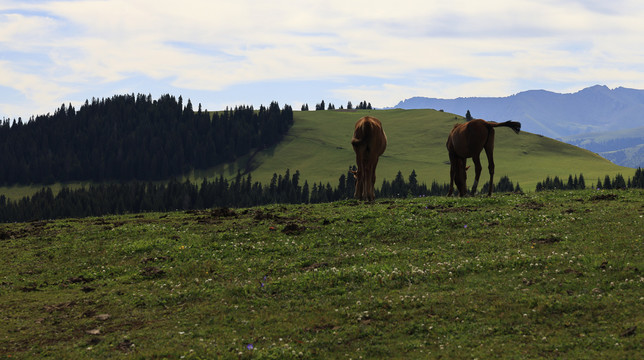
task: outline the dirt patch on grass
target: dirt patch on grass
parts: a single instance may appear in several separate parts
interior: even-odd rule
[[[141,263],[145,264],[150,262],[167,261],[171,261],[172,259],[172,258],[165,256],[159,256],[157,257],[146,257],[141,260]]]
[[[91,278],[86,278],[85,276],[81,275],[76,277],[71,277],[66,280],[65,283],[69,284],[86,283],[92,282],[94,280]]]
[[[51,305],[44,305],[43,308],[46,312],[51,313],[55,311],[59,311],[64,310],[71,308],[77,304],[76,301],[69,301],[65,302]]]
[[[284,219],[280,216],[275,214],[271,211],[267,210],[258,209],[250,212],[254,213],[253,214],[253,218],[255,221],[270,220],[280,220]]]
[[[219,208],[213,209],[210,213],[211,217],[215,218],[226,217],[236,217],[238,216],[236,212],[232,209],[225,207],[223,208]]]
[[[291,235],[297,235],[305,231],[307,227],[291,222],[286,225],[282,231],[284,234]]]
[[[216,223],[223,218],[238,218],[239,214],[232,209],[225,207],[220,208],[216,208],[211,210],[190,210],[186,211],[186,215],[187,214],[195,216],[198,223],[203,223],[207,224]]]
[[[165,273],[165,271],[157,267],[155,267],[149,266],[151,267],[146,267],[141,270],[140,273],[143,276],[147,278],[155,278],[163,276]]]
[[[275,213],[275,211],[267,209],[257,209],[249,211],[249,213],[252,217],[254,221],[258,222],[266,220],[279,224],[286,224],[292,228],[290,231],[294,229],[292,225],[296,222],[305,222],[305,220],[301,218],[294,216],[283,216]]]
[[[569,268],[568,268],[563,271],[566,274],[573,274],[577,276],[575,277],[582,277],[584,276],[583,272],[580,271],[575,269]]]
[[[555,235],[551,235],[546,237],[540,238],[534,238],[530,241],[535,244],[552,244],[557,243],[562,241],[564,240],[560,237]]]
[[[538,210],[542,209],[545,205],[541,203],[534,201],[530,201],[525,203],[516,205],[515,208],[516,209]]]
[[[328,267],[329,265],[328,263],[324,262],[320,263],[315,263],[310,265],[303,268],[301,269],[304,271],[309,271],[314,270],[319,268]]]
[[[16,229],[9,229],[5,227],[0,227],[0,240],[4,240],[15,239],[21,238],[29,236],[38,236],[44,233],[48,230],[47,227],[48,222],[44,221],[38,221],[27,224],[24,228]]]
[[[128,339],[125,339],[119,343],[116,348],[120,351],[125,353],[130,351],[134,349],[135,344]]]

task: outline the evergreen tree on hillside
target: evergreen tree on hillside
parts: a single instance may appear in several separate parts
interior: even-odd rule
[[[624,178],[621,174],[617,174],[613,181],[612,182],[612,188],[615,189],[625,189],[626,187],[626,182]]]
[[[612,185],[611,180],[609,176],[610,175],[606,175],[604,179],[604,182],[602,186],[603,189],[612,189]]]
[[[106,181],[161,180],[184,174],[192,169],[204,169],[226,162],[230,162],[254,149],[262,149],[273,145],[280,141],[293,123],[292,109],[287,104],[282,111],[277,103],[272,103],[268,109],[263,107],[256,113],[252,107],[243,106],[211,114],[200,106],[196,113],[190,99],[183,109],[183,98],[164,95],[154,102],[150,95],[117,95],[111,98],[87,100],[79,110],[63,105],[52,114],[36,116],[25,126],[20,120],[10,127],[7,119],[0,127],[0,150],[7,160],[0,162],[0,184],[9,185],[19,183],[49,184],[55,182],[80,181]]]

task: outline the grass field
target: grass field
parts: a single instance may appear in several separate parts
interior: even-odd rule
[[[355,163],[355,155],[350,144],[354,124],[361,116],[370,115],[380,118],[388,138],[388,147],[378,163],[376,184],[378,188],[383,179],[393,180],[399,170],[406,178],[414,169],[418,176],[418,181],[430,184],[435,180],[440,183],[449,183],[449,160],[445,144],[448,135],[454,124],[465,120],[452,114],[431,110],[395,110],[324,111],[295,112],[295,124],[283,142],[268,151],[257,154],[251,161],[247,156],[234,164],[229,164],[208,173],[200,173],[196,176],[214,176],[221,171],[232,178],[239,169],[245,170],[251,164],[253,179],[267,184],[274,173],[283,174],[286,169],[300,170],[302,177],[310,182],[329,182],[336,187],[339,176]],[[512,181],[519,182],[524,190],[534,191],[537,182],[543,181],[547,176],[557,176],[567,178],[569,174],[578,175],[582,172],[588,184],[595,184],[597,179],[621,173],[627,178],[634,173],[634,169],[618,166],[589,151],[548,138],[524,132],[517,135],[508,128],[498,128],[495,133],[495,146],[496,182],[502,175],[508,175]],[[482,153],[483,173],[481,183],[488,181],[487,160]],[[474,175],[472,170],[468,177],[471,181]]]
[[[254,359],[410,359],[421,358],[478,359],[493,358],[534,359],[544,358],[637,359],[644,352],[643,243],[644,191],[586,191],[548,192],[464,198],[428,197],[409,199],[380,199],[371,204],[348,201],[315,205],[279,205],[245,209],[224,209],[63,220],[0,225],[0,354],[1,358],[17,358]]]

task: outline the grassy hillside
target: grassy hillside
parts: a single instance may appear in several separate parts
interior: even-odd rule
[[[295,123],[283,142],[269,150],[240,158],[237,162],[205,171],[197,171],[188,177],[199,183],[203,177],[213,179],[222,173],[232,179],[240,169],[244,174],[249,168],[252,172],[253,180],[268,184],[274,173],[283,174],[288,168],[293,172],[300,169],[302,179],[310,183],[327,182],[336,187],[339,176],[347,171],[348,167],[355,164],[355,155],[350,144],[355,122],[362,116],[371,115],[380,119],[388,137],[388,146],[378,165],[376,186],[379,187],[383,178],[393,180],[399,170],[406,177],[415,169],[419,182],[430,184],[435,180],[440,183],[449,183],[448,157],[445,143],[448,135],[454,124],[465,120],[457,115],[431,110],[395,110],[324,111],[295,112]],[[632,176],[634,169],[615,165],[593,153],[552,139],[524,132],[516,136],[509,128],[500,128],[496,130],[495,145],[496,182],[502,175],[508,175],[512,181],[519,182],[524,190],[533,191],[537,183],[549,176],[566,177],[571,174],[584,173],[587,184],[596,183],[597,178],[621,173],[626,177]],[[0,193],[14,199],[33,194],[43,186],[28,186],[0,187]],[[481,184],[489,180],[486,157],[482,155],[483,170]],[[473,167],[468,174],[470,186],[474,175]],[[81,184],[67,184],[73,188]],[[59,183],[53,189],[61,188]]]
[[[0,241],[4,252],[0,260],[0,352],[6,358],[52,358],[85,359],[119,358],[332,359],[502,358],[523,359],[560,358],[635,359],[644,351],[642,295],[644,191],[605,191],[584,190],[468,198],[381,199],[372,204],[348,201],[316,205],[292,205],[230,210],[225,209],[64,220],[0,225]]]
[[[295,123],[285,141],[270,150],[256,155],[251,160],[244,158],[234,164],[216,170],[232,176],[240,169],[246,169],[250,161],[254,179],[267,183],[275,172],[281,175],[288,167],[292,171],[299,169],[304,180],[328,182],[335,186],[339,176],[355,163],[355,155],[350,144],[354,124],[359,118],[368,114],[380,118],[388,138],[388,146],[377,167],[378,188],[383,178],[393,180],[399,170],[406,177],[415,169],[419,181],[429,184],[435,179],[439,183],[449,182],[448,156],[445,144],[448,135],[454,124],[465,120],[452,114],[431,110],[364,110],[352,112],[331,111],[295,112]],[[496,180],[507,174],[514,182],[518,181],[525,190],[534,190],[536,183],[550,176],[566,177],[571,174],[583,173],[588,183],[595,183],[597,178],[620,173],[627,177],[634,173],[633,169],[617,166],[591,152],[548,138],[524,132],[516,136],[509,128],[496,129],[495,148]],[[488,181],[486,157],[482,155],[483,172],[482,182]],[[469,173],[469,185],[474,175],[473,167]]]

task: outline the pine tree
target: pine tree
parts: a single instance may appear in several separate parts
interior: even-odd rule
[[[610,179],[609,175],[606,175],[604,180],[603,187],[601,188],[606,189],[612,189],[611,179]]]
[[[308,180],[307,182],[306,179],[302,188],[302,193],[301,198],[303,203],[309,203],[310,199]]]
[[[625,189],[626,187],[626,182],[621,174],[618,173],[612,183],[612,188],[615,189]]]
[[[418,187],[419,187],[415,170],[412,170],[411,174],[409,176],[408,186],[409,188],[409,192],[414,195],[417,195]]]
[[[584,175],[580,173],[579,177],[579,181],[578,188],[581,189],[585,189],[586,187],[585,181],[583,176]]]

